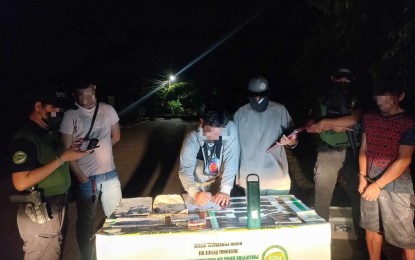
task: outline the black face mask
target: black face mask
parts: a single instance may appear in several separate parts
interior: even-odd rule
[[[62,112],[56,112],[56,116],[52,117],[51,114],[51,112],[47,112],[46,115],[48,117],[44,118],[43,119],[43,120],[47,125],[50,131],[51,130],[57,130],[59,127],[63,119],[64,113]]]
[[[256,111],[258,112],[262,112],[266,110],[268,106],[269,102],[269,98],[265,96],[266,97],[261,97],[261,99],[263,98],[262,102],[259,103],[257,102],[255,97],[249,97],[250,102],[250,106]]]
[[[333,84],[336,90],[338,91],[342,91],[343,93],[347,93],[349,92],[352,85],[352,83],[350,82],[333,82]]]

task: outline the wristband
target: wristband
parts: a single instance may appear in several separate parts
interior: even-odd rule
[[[59,157],[61,156],[57,156],[56,158],[59,162],[61,166],[64,165],[65,162]]]

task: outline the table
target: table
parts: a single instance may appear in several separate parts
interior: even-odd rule
[[[163,214],[151,214],[148,207],[141,204],[135,208],[134,216],[117,216],[107,219],[103,227],[96,235],[97,259],[179,259],[218,260],[279,259],[330,259],[330,253],[331,233],[330,224],[292,195],[282,196],[261,196],[261,220],[262,224],[260,229],[246,229],[246,197],[232,197],[230,206],[223,209],[193,209],[187,213]],[[123,199],[122,202],[128,203],[130,199]],[[146,199],[151,201],[151,197]]]

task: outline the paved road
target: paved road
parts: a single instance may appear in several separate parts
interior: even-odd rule
[[[123,189],[123,197],[154,196],[161,194],[180,194],[184,192],[177,174],[178,168],[178,156],[184,136],[196,124],[178,119],[165,120],[160,119],[153,121],[145,121],[138,124],[122,127],[122,139],[114,148],[114,156]],[[13,192],[10,176],[4,175],[0,178],[0,202],[2,206],[0,210],[0,238],[1,244],[0,259],[23,259],[22,244],[17,228],[16,219],[17,205],[9,203],[9,196]],[[313,185],[312,180],[312,169],[314,161],[313,152],[305,147],[288,152],[292,181],[292,193],[310,206],[312,202]],[[68,260],[79,259],[79,253],[76,241],[75,230],[76,212],[75,203],[71,203],[69,209],[69,223],[68,232],[64,243],[63,258]],[[353,259],[352,254],[356,244],[352,241],[333,241],[332,248],[333,259]],[[338,206],[346,206],[345,193],[336,188],[334,202]],[[100,227],[104,220],[103,209],[99,209],[98,217],[95,223],[96,230]]]
[[[183,139],[188,130],[192,128],[196,124],[190,122],[186,122],[179,119],[165,120],[145,121],[135,125],[131,125],[122,129],[122,137],[120,142],[114,146],[114,152],[115,162],[120,175],[120,179],[123,189],[123,197],[152,196],[160,194],[182,194],[184,191],[181,186],[177,173],[178,169],[178,156]],[[0,202],[2,206],[0,209],[0,228],[1,232],[0,237],[1,244],[0,259],[23,259],[22,244],[17,228],[16,220],[17,204],[13,204],[9,202],[9,196],[15,191],[12,187],[11,179],[9,175],[3,173],[0,179]],[[76,241],[75,230],[76,210],[75,203],[71,203],[69,209],[69,222],[68,233],[65,239],[63,254],[63,258],[68,260],[79,259],[79,253]],[[98,217],[95,225],[97,230],[104,220],[104,215],[101,207],[98,213]]]

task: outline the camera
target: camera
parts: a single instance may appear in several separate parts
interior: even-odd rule
[[[84,140],[81,145],[80,147],[80,151],[91,150],[96,148],[100,146],[98,146],[99,140],[96,138],[92,138],[90,139]]]

